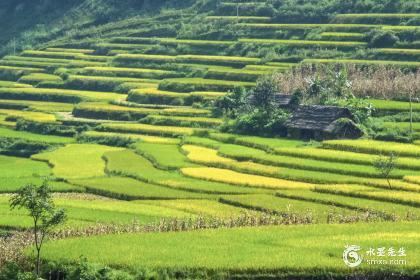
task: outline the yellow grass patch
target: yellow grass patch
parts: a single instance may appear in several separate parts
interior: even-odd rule
[[[256,175],[251,175],[237,172],[226,169],[214,168],[201,167],[197,168],[182,168],[181,171],[184,175],[189,176],[195,178],[238,185],[253,187],[260,187],[274,189],[309,189],[313,186],[311,184],[280,179],[267,177]]]

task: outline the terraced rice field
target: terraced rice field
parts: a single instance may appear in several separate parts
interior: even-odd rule
[[[146,223],[156,222],[163,218],[176,217],[193,217],[194,214],[183,211],[179,211],[165,207],[161,207],[157,205],[152,205],[147,208],[143,207],[139,204],[132,202],[121,201],[99,197],[92,195],[64,195],[57,195],[56,203],[61,207],[65,207],[68,212],[68,219],[64,227],[84,227],[97,224],[107,224],[111,223],[118,224],[130,224],[134,221],[141,223]],[[9,208],[8,201],[10,197],[3,194],[0,198],[0,208],[2,212],[0,219],[2,226],[16,228],[28,228],[31,224],[30,218],[22,211],[10,213]]]
[[[83,253],[95,262],[104,264],[113,263],[132,268],[142,265],[149,267],[170,267],[174,269],[181,267],[194,268],[196,264],[205,269],[234,269],[255,271],[255,267],[262,269],[279,269],[289,269],[295,267],[295,263],[302,263],[296,270],[303,269],[317,272],[320,267],[340,267],[342,261],[335,259],[342,255],[343,245],[353,240],[348,236],[348,232],[358,235],[357,241],[365,248],[371,246],[379,246],[383,243],[392,244],[403,235],[412,237],[399,243],[406,248],[411,248],[412,255],[407,269],[413,269],[419,265],[416,257],[419,253],[417,228],[418,222],[399,224],[388,223],[341,225],[314,225],[310,231],[302,230],[302,226],[225,229],[176,233],[129,234],[104,236],[89,238],[61,240],[47,245],[47,259],[57,259],[66,258],[76,261],[79,255]],[[97,244],[101,244],[110,250],[120,252],[112,255],[102,254]],[[266,253],[270,253],[270,258],[266,258]],[[286,251],[281,248],[293,248]],[[241,253],[232,255],[232,251]],[[303,242],[305,249],[300,249]],[[139,256],[138,251],[144,252]],[[368,269],[368,264],[363,267]]]
[[[45,162],[52,166],[53,174],[59,178],[83,178],[98,177],[104,175],[105,163],[101,157],[107,152],[118,150],[118,148],[115,148],[104,146],[88,144],[71,144],[51,152],[47,152],[39,154],[33,156],[32,159]],[[82,163],[77,160],[82,154],[85,158]]]
[[[261,220],[267,215],[278,218],[304,217],[310,225],[231,228],[183,232],[109,235],[52,241],[47,244],[45,259],[75,261],[82,255],[95,262],[118,267],[181,268],[227,269],[237,271],[306,270],[313,271],[329,268],[339,271],[347,271],[340,259],[344,246],[355,242],[363,246],[379,246],[396,243],[409,249],[407,270],[419,267],[420,243],[418,230],[420,215],[420,142],[410,144],[370,140],[330,140],[315,144],[287,138],[268,138],[219,132],[224,119],[212,115],[213,101],[238,87],[252,88],[259,77],[278,71],[286,71],[300,64],[337,63],[364,65],[391,65],[410,70],[419,68],[418,58],[420,50],[415,48],[373,48],[365,39],[372,30],[394,30],[397,34],[419,27],[400,24],[401,20],[416,18],[419,14],[339,14],[331,22],[313,23],[282,23],[267,15],[227,15],[209,14],[203,21],[214,24],[231,24],[240,31],[240,36],[229,39],[178,38],[149,30],[136,20],[133,26],[126,22],[92,30],[80,31],[80,38],[101,31],[102,37],[95,42],[79,40],[84,44],[67,45],[53,42],[46,47],[3,57],[0,61],[0,218],[0,229],[24,229],[31,225],[22,212],[11,212],[7,206],[9,195],[25,184],[41,184],[44,177],[49,177],[59,206],[67,209],[69,218],[65,227],[80,228],[102,224],[158,224],[164,219],[246,219],[247,215]],[[379,116],[410,112],[409,103],[403,101],[370,99]],[[255,48],[290,48],[297,52],[288,59],[270,60],[270,53],[257,52],[245,57],[240,50]],[[378,155],[398,154],[395,170],[386,178],[372,166]],[[384,122],[384,127],[409,129],[409,122]],[[312,56],[314,50],[332,50],[337,54],[327,58]],[[352,53],[379,53],[386,58],[356,58]],[[236,7],[237,1],[220,3],[225,8]],[[420,112],[420,103],[412,103],[411,111]],[[420,133],[420,123],[416,122],[413,129]],[[289,38],[281,37],[288,32],[295,34]],[[11,150],[26,155],[18,158]],[[308,30],[314,30],[315,36],[307,36]],[[144,27],[149,32],[147,36],[140,32]],[[255,2],[238,1],[246,6]],[[394,54],[405,54],[401,60]],[[104,254],[103,247],[113,254]],[[391,179],[391,190],[386,179]]]

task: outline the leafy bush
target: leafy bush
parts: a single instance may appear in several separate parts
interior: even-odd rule
[[[69,265],[65,265],[61,263],[55,263],[51,262],[47,264],[49,268],[45,270],[49,272],[44,273],[46,277],[48,276],[52,279],[51,277],[57,277],[57,279],[63,279],[59,276],[65,277],[66,280],[128,280],[143,279],[147,279],[147,273],[145,273],[145,278],[138,278],[133,274],[122,270],[114,269],[108,267],[95,264],[88,262],[87,258],[81,257],[77,264]]]
[[[389,31],[377,30],[376,29],[372,31],[367,35],[369,42],[369,46],[372,47],[383,47],[381,48],[388,47],[393,47],[399,40],[399,39],[396,34],[392,31],[387,30]]]
[[[371,117],[375,109],[373,105],[367,100],[355,98],[350,98],[350,99],[343,101],[339,103],[340,105],[345,107],[350,110],[350,111],[353,115],[355,119],[355,122],[359,124],[364,124],[366,125]]]
[[[6,155],[22,157],[29,157],[34,154],[42,152],[54,146],[49,144],[38,142],[18,139],[4,138],[0,138],[0,153]]]
[[[413,140],[413,135],[410,134],[409,130],[399,129],[394,127],[392,128],[380,127],[382,128],[374,128],[374,132],[372,134],[373,139],[378,140],[385,141],[389,141],[407,143],[411,143]]]
[[[238,133],[257,135],[270,135],[285,136],[286,132],[283,125],[284,121],[287,119],[288,115],[281,111],[269,113],[257,109],[240,116],[236,121],[231,124],[231,128],[228,129]]]
[[[292,46],[316,48],[320,47],[343,48],[351,49],[357,47],[367,45],[363,42],[337,41],[326,41],[304,40],[286,40],[264,39],[240,39],[239,41],[243,43],[253,43],[273,45],[283,45]]]
[[[14,263],[7,263],[5,266],[0,269],[0,280],[37,280],[38,278],[32,273],[28,272],[24,272],[23,270],[18,264]]]
[[[240,87],[236,87],[233,91],[217,99],[214,105],[213,110],[213,114],[216,116],[222,116],[224,115],[230,118],[236,118],[239,114],[239,109],[246,105],[246,92],[244,88]]]
[[[0,79],[5,80],[15,81],[19,79],[21,76],[36,72],[40,73],[45,71],[42,69],[36,68],[22,67],[6,66],[0,65]]]
[[[84,90],[107,91],[112,91],[122,84],[128,82],[135,83],[152,82],[156,80],[152,80],[126,77],[114,77],[94,76],[70,75],[66,81],[66,86],[70,88]]]
[[[226,92],[232,90],[236,87],[244,87],[249,88],[255,85],[254,83],[248,82],[228,81],[207,79],[197,78],[180,78],[176,79],[166,79],[159,85],[159,89],[168,91],[183,92],[209,91]]]
[[[105,137],[104,135],[100,135],[96,136],[97,135],[82,134],[77,137],[78,142],[85,143],[93,143],[97,144],[104,145],[119,147],[127,147],[132,144],[135,143],[135,140],[131,138],[122,136],[114,135],[116,136],[109,136]]]
[[[225,70],[211,69],[206,73],[206,78],[213,79],[231,80],[236,81],[254,82],[261,76],[270,72],[266,71],[259,71],[251,70],[239,69]]]
[[[218,99],[215,104],[216,105],[215,114],[223,113],[227,118],[236,118],[233,120],[228,120],[222,128],[225,131],[229,131],[246,134],[269,135],[284,135],[285,131],[283,124],[289,115],[276,105],[276,95],[279,91],[278,86],[272,76],[266,76],[259,79],[255,88],[247,92],[243,89],[236,89],[231,93]]]
[[[179,105],[183,105],[185,101],[185,98],[189,96],[189,94],[186,94],[174,92],[158,90],[154,88],[148,88],[144,89],[135,89],[130,91],[126,101],[134,102],[142,104],[162,104]]]
[[[76,135],[77,133],[87,129],[86,127],[68,126],[60,124],[35,122],[23,120],[18,120],[16,124],[16,130],[27,131],[40,134],[46,135],[53,134],[51,135],[67,136],[72,137]]]
[[[144,78],[151,79],[158,79],[175,77],[179,77],[180,75],[174,72],[168,71],[151,69],[139,68],[131,68],[109,67],[86,67],[80,71],[81,74],[86,75],[97,76],[122,77]]]
[[[74,116],[79,117],[85,118],[100,119],[107,119],[127,121],[143,119],[146,116],[151,113],[157,113],[158,110],[146,108],[133,108],[109,104],[93,103],[85,103],[79,105],[74,108],[73,112]]]

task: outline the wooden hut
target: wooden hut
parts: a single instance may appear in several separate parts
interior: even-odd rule
[[[279,107],[284,108],[286,109],[291,107],[291,105],[293,97],[292,95],[285,94],[281,94],[279,93],[275,95],[275,102]]]
[[[286,121],[285,125],[288,137],[308,140],[311,139],[317,140],[334,139],[355,139],[360,137],[364,134],[355,123],[354,117],[350,111],[346,108],[333,106],[309,105],[307,106],[299,106],[293,113],[290,119]]]
[[[273,101],[275,105],[281,108],[286,109],[290,109],[293,97],[292,95],[277,93],[275,94],[274,95],[274,99]],[[254,104],[256,103],[255,98],[253,95],[249,95],[248,98],[249,103]]]

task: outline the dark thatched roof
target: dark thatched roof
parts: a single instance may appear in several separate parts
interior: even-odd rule
[[[283,107],[288,107],[290,104],[292,100],[293,95],[281,94],[279,93],[275,95],[275,102],[278,106]]]
[[[337,120],[343,118],[347,118],[354,121],[354,118],[351,112],[346,108],[331,106],[312,105],[310,106],[299,106],[294,112],[291,118],[285,122],[285,126],[288,128],[300,129],[305,130],[312,130],[329,132],[333,131]]]
[[[277,106],[282,107],[289,107],[290,104],[293,96],[291,95],[279,93],[276,93],[274,96],[274,102]],[[248,101],[251,103],[256,103],[255,99],[253,95],[249,95],[248,97]]]

